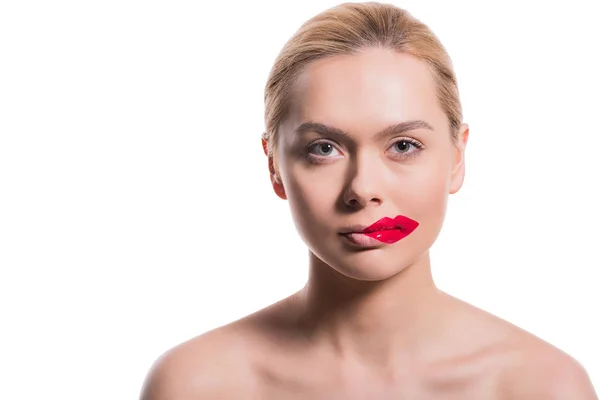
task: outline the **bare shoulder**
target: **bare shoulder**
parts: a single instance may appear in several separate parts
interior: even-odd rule
[[[562,400],[566,399],[589,400],[598,400],[589,376],[583,366],[574,358],[565,352],[531,333],[505,320],[476,307],[458,300],[459,309],[466,317],[471,335],[467,335],[469,343],[475,343],[475,347],[490,350],[480,353],[484,355],[481,365],[492,365],[491,371],[496,378],[500,397],[513,400],[526,399]],[[480,339],[483,344],[477,344]]]
[[[202,398],[229,399],[254,398],[259,388],[259,371],[270,353],[274,352],[271,340],[288,322],[294,302],[290,297],[236,321],[208,332],[181,344],[168,351],[158,358],[148,373],[142,389],[140,400],[182,400]]]
[[[583,366],[573,357],[559,349],[532,335],[524,341],[525,345],[519,350],[510,367],[504,372],[503,387],[507,399],[521,399],[541,398],[549,400],[573,399],[582,400],[598,400],[589,376]]]
[[[530,399],[561,400],[565,399],[590,400],[598,400],[589,376],[583,365],[573,357],[562,350],[529,332],[504,321],[507,333],[504,351],[507,355],[501,375],[502,387],[506,399]]]
[[[183,400],[201,398],[238,398],[249,391],[253,384],[250,361],[247,355],[248,344],[245,337],[245,327],[243,323],[236,322],[208,332],[181,344],[169,350],[160,356],[155,362],[148,373],[141,392],[140,400]]]

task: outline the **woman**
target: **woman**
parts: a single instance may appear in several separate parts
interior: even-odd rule
[[[584,368],[565,353],[513,325],[438,290],[431,276],[429,250],[442,228],[448,196],[460,190],[465,173],[464,154],[469,135],[469,126],[463,123],[457,85],[450,59],[434,33],[404,10],[380,3],[342,4],[311,19],[288,41],[275,63],[266,86],[265,101],[266,132],[262,139],[274,193],[289,203],[295,225],[310,251],[309,278],[303,290],[261,311],[183,343],[161,357],[150,372],[141,397],[146,400],[209,398],[255,399],[446,398],[479,399],[597,399]]]

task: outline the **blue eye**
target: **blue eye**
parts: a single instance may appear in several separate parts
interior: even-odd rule
[[[328,142],[318,142],[311,145],[308,150],[309,154],[313,156],[320,157],[328,157],[332,155],[337,155],[338,150],[332,144]]]
[[[416,155],[419,150],[423,148],[422,144],[416,141],[409,139],[402,139],[395,142],[391,147],[395,153],[399,154],[403,156],[409,156]]]
[[[410,150],[411,146],[413,146],[415,145],[411,143],[406,140],[402,140],[395,143],[394,144],[395,149],[402,153],[408,152]]]

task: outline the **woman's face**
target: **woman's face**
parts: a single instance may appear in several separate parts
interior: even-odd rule
[[[273,182],[276,193],[289,201],[294,222],[302,238],[315,256],[342,274],[359,280],[381,280],[396,274],[425,254],[438,236],[444,219],[448,195],[460,189],[464,175],[463,154],[468,135],[468,128],[464,124],[455,143],[451,136],[448,119],[438,104],[435,83],[426,63],[409,55],[381,49],[369,49],[360,54],[329,57],[309,64],[294,86],[290,113],[281,126],[275,160],[281,179]],[[359,232],[385,217],[384,224],[369,234]],[[417,222],[418,226],[410,233],[411,228],[404,217]]]

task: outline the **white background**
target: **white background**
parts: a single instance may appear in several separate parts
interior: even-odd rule
[[[272,193],[260,140],[263,124],[263,90],[271,65],[283,44],[304,21],[338,1],[224,2],[168,1],[14,1],[0,4],[0,399],[136,399],[148,367],[163,351],[187,339],[259,309],[299,289],[306,278],[306,251],[293,226],[286,203]],[[472,129],[466,157],[467,175],[463,189],[451,198],[445,227],[432,252],[434,276],[440,288],[513,322],[570,353],[586,367],[596,387],[600,387],[599,294],[600,163],[598,25],[594,2],[496,2],[394,1],[428,24],[448,48],[457,72],[466,120]]]

